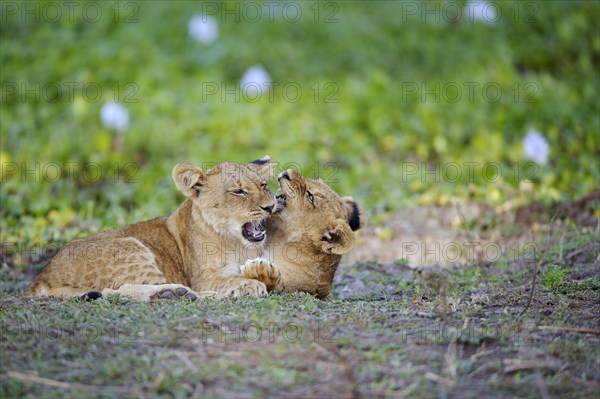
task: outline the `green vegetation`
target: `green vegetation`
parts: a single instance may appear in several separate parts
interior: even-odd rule
[[[569,271],[551,263],[547,268],[547,269],[542,275],[542,283],[546,288],[550,289],[554,289],[558,287],[563,283],[564,277]]]
[[[404,265],[368,262],[342,268],[336,277],[333,296],[323,301],[304,294],[271,295],[265,298],[207,299],[197,302],[160,300],[145,304],[116,297],[89,302],[49,299],[24,300],[9,293],[0,293],[0,358],[0,394],[3,398],[32,396],[57,397],[97,397],[134,396],[157,397],[215,396],[230,397],[300,396],[333,397],[396,397],[406,392],[415,397],[539,397],[543,391],[551,397],[598,397],[598,318],[595,309],[600,298],[600,277],[585,277],[597,272],[598,234],[578,233],[583,247],[565,252],[566,257],[576,253],[578,259],[558,290],[536,289],[533,301],[528,302],[531,274],[519,259],[502,259],[512,266],[506,269],[487,267],[469,271],[420,268],[415,271]],[[5,281],[6,269],[1,269],[0,281]]]
[[[600,6],[597,2],[493,2],[501,12],[493,24],[470,20],[468,13],[456,22],[452,10],[460,10],[465,2],[436,2],[440,16],[424,15],[420,2],[348,2],[320,4],[317,10],[312,2],[294,3],[303,9],[297,23],[291,9],[277,8],[271,21],[267,12],[258,20],[239,2],[216,3],[216,12],[192,1],[155,1],[120,4],[99,2],[84,12],[84,2],[55,22],[53,11],[38,3],[38,17],[23,14],[22,3],[2,15],[0,52],[2,93],[1,143],[2,181],[2,241],[45,242],[56,240],[57,229],[87,221],[109,227],[170,213],[180,200],[170,179],[170,169],[178,161],[209,164],[226,160],[246,161],[269,153],[283,166],[298,165],[306,175],[321,175],[343,194],[352,194],[368,206],[375,221],[382,221],[385,213],[403,207],[469,198],[495,205],[514,206],[534,200],[548,201],[583,196],[595,186],[600,176],[597,168],[599,112],[598,103],[600,39],[598,35]],[[233,91],[248,67],[261,63],[278,85],[257,100],[226,94],[227,87]],[[132,123],[119,144],[118,134],[103,127],[99,117],[102,104],[116,100],[128,109]],[[187,35],[189,17],[205,10],[217,19],[220,36],[211,44],[199,44]],[[533,164],[523,157],[522,139],[531,127],[541,132],[551,145],[547,165]],[[303,90],[296,102],[292,85]],[[219,86],[213,96],[206,85]],[[225,14],[239,7],[239,15]],[[99,18],[90,9],[100,7]]]
[[[574,201],[598,189],[600,120],[600,3],[593,1],[493,1],[497,16],[494,23],[454,17],[466,1],[404,1],[284,2],[258,19],[248,5],[262,2],[139,1],[135,2],[74,2],[72,7],[60,2],[0,2],[0,397],[251,397],[598,397],[599,216],[598,194],[582,204]],[[368,209],[372,230],[359,231],[362,241],[396,242],[397,231],[417,230],[433,240],[460,237],[470,241],[497,241],[504,251],[500,260],[470,263],[461,268],[409,267],[407,258],[385,265],[372,260],[343,266],[337,274],[332,295],[323,301],[301,294],[223,300],[134,302],[117,296],[93,302],[47,298],[24,301],[19,295],[62,244],[80,236],[171,213],[182,200],[170,178],[173,164],[184,161],[206,166],[226,160],[246,162],[269,153],[283,168],[296,167],[308,176],[321,177],[342,195],[351,195]],[[400,228],[387,222],[403,208],[453,205],[456,201],[486,210],[464,217],[443,237],[436,236],[425,220],[405,220]],[[210,45],[197,42],[188,35],[189,18],[204,11],[214,17],[220,34]],[[239,82],[252,65],[262,65],[276,84],[258,98],[240,89]],[[103,126],[100,109],[110,101],[119,103],[129,112],[130,126],[122,132]],[[524,155],[524,136],[535,129],[550,146],[546,162],[535,163]],[[296,22],[294,6],[302,10]],[[548,264],[542,276],[534,274]]]

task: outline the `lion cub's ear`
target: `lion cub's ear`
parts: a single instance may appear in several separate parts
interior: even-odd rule
[[[336,225],[332,226],[323,232],[321,240],[321,248],[323,252],[328,253],[342,255],[351,251],[354,245],[354,236],[352,231],[346,222],[338,218],[338,222]]]
[[[343,197],[342,200],[346,209],[347,213],[347,217],[348,223],[353,232],[358,230],[366,225],[367,219],[365,213],[361,207],[350,197]]]
[[[202,170],[188,163],[179,163],[173,168],[172,175],[173,179],[177,187],[182,193],[188,197],[197,197],[199,194],[202,186],[206,180],[206,175]]]
[[[273,163],[271,158],[269,155],[265,155],[263,158],[254,160],[247,164],[248,167],[260,175],[267,179],[273,179],[275,176],[275,163]]]

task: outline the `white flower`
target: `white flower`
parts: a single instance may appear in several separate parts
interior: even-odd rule
[[[190,20],[188,24],[188,33],[191,38],[195,40],[204,44],[209,44],[213,42],[217,39],[219,34],[218,29],[217,21],[212,17],[207,15],[199,14],[195,14]]]
[[[110,102],[103,105],[101,111],[101,120],[104,126],[108,129],[113,129],[122,134],[129,126],[129,114],[126,108],[119,104],[114,102]]]
[[[496,6],[484,0],[468,0],[465,5],[465,10],[464,12],[470,22],[477,21],[482,21],[488,23],[488,24],[497,22]]]
[[[243,93],[251,96],[261,94],[263,90],[267,89],[271,83],[271,78],[267,71],[260,65],[254,65],[247,70],[243,76],[240,83],[241,87]]]
[[[541,165],[545,165],[548,157],[550,148],[548,143],[544,137],[539,132],[534,129],[530,129],[527,133],[523,140],[524,154],[525,157],[532,160]]]

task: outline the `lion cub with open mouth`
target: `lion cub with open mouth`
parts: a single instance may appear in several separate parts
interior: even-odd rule
[[[350,252],[354,246],[354,231],[364,227],[367,221],[364,211],[351,197],[340,197],[322,179],[314,180],[306,178],[290,169],[281,173],[278,178],[282,194],[278,198],[277,212],[267,221],[268,238],[265,246],[277,274],[281,274],[279,281],[271,277],[275,273],[270,273],[269,279],[257,272],[269,269],[246,268],[242,265],[242,275],[264,281],[270,290],[288,292],[305,292],[323,298],[329,294],[333,278],[343,254]]]
[[[176,164],[172,174],[176,186],[187,198],[171,216],[146,221],[72,241],[60,250],[26,291],[25,296],[81,296],[94,299],[106,294],[118,293],[140,300],[183,297],[193,300],[200,296],[212,294],[219,296],[266,295],[267,287],[263,282],[240,276],[240,265],[249,273],[260,274],[266,280],[274,271],[262,262],[249,260],[261,255],[266,237],[266,219],[271,216],[276,204],[275,198],[269,191],[265,178],[271,175],[273,167],[270,156],[245,164],[227,162],[219,164],[205,172],[191,164]]]

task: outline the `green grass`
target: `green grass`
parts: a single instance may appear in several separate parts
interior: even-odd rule
[[[578,234],[580,254],[559,289],[547,290],[538,282],[533,302],[527,307],[531,273],[522,261],[507,259],[513,268],[424,269],[407,275],[408,267],[398,264],[361,263],[341,268],[335,279],[334,293],[325,301],[303,294],[273,294],[265,298],[205,299],[196,302],[159,300],[147,304],[113,296],[93,302],[47,299],[24,300],[9,293],[0,293],[0,324],[2,328],[0,377],[2,397],[45,396],[112,397],[116,396],[183,397],[193,395],[236,397],[258,396],[319,396],[352,397],[359,396],[394,397],[408,390],[415,396],[483,397],[498,396],[538,397],[543,390],[554,397],[594,397],[598,393],[597,335],[582,332],[553,330],[553,326],[597,330],[598,317],[593,308],[600,298],[598,275],[574,281],[569,276],[593,273],[598,252],[597,233]],[[363,288],[348,294],[344,288],[358,279],[364,282]],[[498,279],[484,284],[492,275]]]
[[[580,197],[598,185],[598,125],[599,4],[591,1],[567,2],[529,2],[516,13],[516,1],[494,1],[502,13],[496,24],[449,21],[447,8],[456,3],[459,10],[465,2],[435,2],[442,12],[439,23],[408,11],[406,2],[323,2],[316,22],[313,2],[298,2],[304,15],[296,24],[280,15],[271,21],[266,16],[253,23],[244,13],[238,20],[216,13],[220,36],[212,45],[197,44],[186,33],[190,16],[203,11],[202,5],[187,1],[120,3],[118,19],[113,3],[98,3],[103,16],[85,18],[83,2],[73,13],[54,23],[43,3],[38,3],[38,22],[19,7],[3,16],[0,57],[3,92],[0,132],[2,175],[2,241],[48,242],[63,236],[56,229],[86,222],[109,228],[171,212],[180,200],[169,177],[172,166],[181,160],[205,165],[225,160],[248,161],[269,152],[282,167],[296,165],[307,175],[323,177],[343,194],[351,194],[367,206],[373,221],[383,222],[386,212],[422,203],[448,203],[455,199],[472,199],[511,208],[533,200],[547,201]],[[304,92],[294,103],[280,89],[256,102],[206,95],[205,84],[236,86],[247,67],[261,63],[279,85],[298,84]],[[116,99],[128,109],[132,122],[120,145],[115,146],[116,134],[102,126],[99,115],[102,104]],[[529,163],[522,154],[522,140],[529,127],[541,131],[550,144],[549,162],[545,166]],[[490,83],[502,89],[502,96],[494,102],[481,90]],[[102,92],[97,102],[82,87],[96,83]],[[456,82],[465,91],[458,100],[444,88]],[[329,83],[336,91],[334,103],[325,102]],[[234,9],[242,3],[217,3],[217,10]],[[454,179],[448,165],[458,165],[462,176]],[[470,100],[464,82],[478,85]],[[67,89],[70,81],[77,85],[72,97]],[[326,16],[333,12],[334,23],[325,23]],[[315,102],[315,83],[322,90]],[[54,84],[62,88],[61,95],[54,93]],[[130,12],[135,21],[124,22]],[[429,87],[438,97],[425,94]]]
[[[562,224],[547,249],[543,232],[558,199],[569,203],[598,188],[600,5],[593,1],[493,1],[502,13],[496,24],[421,17],[425,7],[464,7],[465,1],[421,2],[373,1],[287,2],[302,7],[303,17],[293,24],[281,16],[253,21],[216,15],[220,36],[212,45],[197,44],[186,34],[189,17],[202,11],[201,3],[188,1],[114,2],[78,2],[72,19],[66,15],[56,21],[24,14],[22,7],[41,10],[48,2],[0,2],[0,81],[2,88],[0,127],[0,397],[8,397],[358,397],[598,397],[599,386],[597,334],[578,329],[598,330],[598,230],[592,222],[583,228],[573,215],[557,215]],[[541,248],[535,269],[543,272],[549,263],[569,271],[557,287],[547,290],[539,278],[530,304],[531,264],[510,251],[492,264],[472,264],[451,270],[369,262],[345,265],[337,274],[332,296],[323,301],[301,294],[224,300],[136,302],[114,297],[90,303],[52,299],[23,300],[19,295],[60,246],[76,237],[171,213],[182,200],[170,178],[174,163],[185,161],[205,166],[226,160],[248,161],[269,153],[283,167],[299,167],[306,176],[325,178],[340,194],[353,196],[367,208],[371,225],[379,225],[382,239],[393,234],[388,217],[404,207],[474,201],[489,209],[483,219],[467,219],[458,237],[480,236],[510,244],[508,237],[523,236],[523,224]],[[261,63],[280,87],[298,85],[303,93],[294,103],[279,89],[257,101],[206,94],[206,85],[235,87],[248,67]],[[126,106],[132,123],[122,137],[101,125],[100,108],[111,100]],[[541,132],[551,146],[547,164],[537,165],[524,158],[522,139],[531,127]],[[506,222],[510,212],[532,202],[541,206],[541,214],[523,212],[527,222]],[[82,7],[99,5],[102,16],[92,22],[82,14]],[[597,222],[598,200],[578,213]],[[219,10],[247,4],[229,1],[215,3]],[[85,85],[101,88],[100,99],[82,90]],[[502,95],[495,101],[482,88],[500,88]],[[454,101],[454,83],[464,94]],[[452,165],[458,165],[462,175],[454,179]],[[474,98],[465,90],[473,82]],[[416,16],[405,8],[417,5]],[[136,21],[124,22],[131,11]],[[324,20],[333,11],[333,24]],[[67,87],[76,84],[72,98]]]

